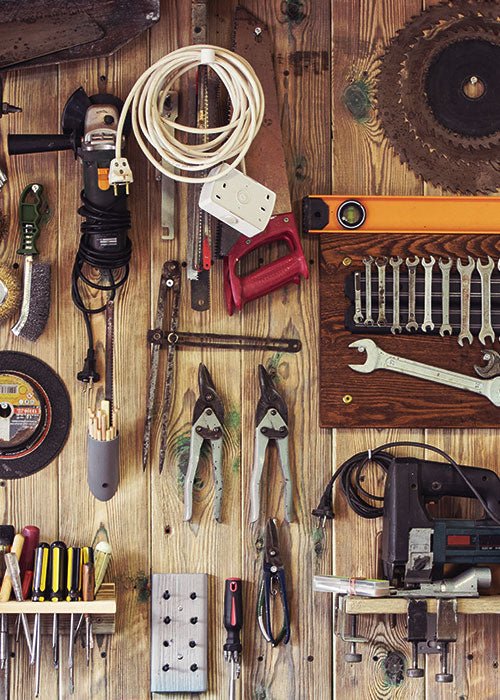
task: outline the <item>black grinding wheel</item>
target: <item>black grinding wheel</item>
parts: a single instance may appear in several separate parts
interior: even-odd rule
[[[473,137],[486,136],[500,130],[500,47],[482,39],[470,39],[456,42],[443,49],[434,59],[430,65],[426,76],[425,89],[429,105],[437,121],[453,132]]]
[[[69,396],[64,383],[49,365],[35,357],[25,353],[9,351],[0,351],[0,478],[5,479],[21,478],[37,472],[49,464],[61,451],[67,439],[71,422],[71,406]]]

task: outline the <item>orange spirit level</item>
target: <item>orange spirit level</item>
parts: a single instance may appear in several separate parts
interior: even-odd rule
[[[361,233],[391,233],[402,234],[419,232],[432,234],[455,233],[471,233],[500,234],[500,199],[495,197],[435,197],[413,196],[355,196],[333,195],[312,195],[303,199],[303,233],[332,233],[352,230]]]

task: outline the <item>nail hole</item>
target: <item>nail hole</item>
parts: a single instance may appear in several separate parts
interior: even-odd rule
[[[198,617],[194,617],[190,618],[191,625],[192,623],[193,625],[197,623],[198,621]]]
[[[164,530],[165,534],[170,534],[171,532],[171,527],[168,525],[166,525]]]
[[[106,482],[102,484],[102,488],[107,488],[108,486],[108,482],[107,484]]]
[[[313,265],[315,261],[313,260],[315,259],[310,259],[309,262],[310,265]]]
[[[170,646],[169,645],[169,642],[166,640],[163,641],[163,646],[166,647]]]
[[[193,592],[190,594],[190,598],[193,600],[197,598],[197,596],[196,592]]]
[[[170,594],[168,590],[166,590],[163,594],[163,598],[164,600],[168,600],[170,598]]]
[[[376,662],[379,660],[379,657],[375,655],[374,657],[373,655],[373,661]]]
[[[169,664],[165,664],[162,668],[163,671],[165,672],[169,670]]]
[[[189,647],[192,648],[196,647],[196,642],[193,640],[192,639],[189,643]]]
[[[284,70],[286,71],[283,71],[283,75],[286,76],[288,76],[290,74],[288,70]]]
[[[312,662],[314,659],[315,658],[311,655],[310,654],[307,658],[308,663],[309,662]]]
[[[467,659],[469,660],[473,660],[474,656],[472,653],[468,653],[470,654],[467,654]]]
[[[106,658],[107,654],[107,652],[103,651],[105,652],[101,652],[101,658]]]
[[[197,664],[193,664],[190,666],[190,670],[193,672],[195,672],[198,668]]]
[[[257,658],[258,662],[262,662],[263,660],[263,656],[258,656]]]

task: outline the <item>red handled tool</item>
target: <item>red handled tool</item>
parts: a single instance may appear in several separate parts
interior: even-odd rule
[[[238,578],[226,579],[225,586],[224,609],[224,618],[223,622],[228,634],[223,648],[225,660],[231,664],[230,671],[229,700],[235,700],[236,681],[239,677],[241,668],[240,664],[242,647],[240,640],[240,632],[243,622],[242,580]]]
[[[299,284],[301,276],[307,279],[308,271],[293,213],[274,215],[265,230],[250,239],[242,235],[224,259],[224,289],[226,305],[230,316],[234,312],[234,308],[241,310],[244,304],[266,295],[291,283]],[[244,256],[264,245],[268,245],[280,241],[286,242],[289,250],[287,254],[243,277],[237,275],[237,265]]]
[[[307,265],[301,245],[298,231],[292,211],[283,145],[270,37],[267,26],[244,8],[238,7],[235,13],[235,38],[233,50],[251,63],[262,85],[265,97],[265,110],[263,123],[245,158],[245,173],[276,193],[274,214],[264,231],[251,238],[240,236],[232,247],[231,234],[225,226],[220,245],[220,253],[227,256],[224,260],[224,286],[226,305],[230,316],[236,309],[241,310],[244,304],[266,295],[291,283],[299,283],[301,277],[308,278]],[[246,276],[240,277],[237,273],[237,265],[249,252],[279,242],[286,242],[289,252]]]

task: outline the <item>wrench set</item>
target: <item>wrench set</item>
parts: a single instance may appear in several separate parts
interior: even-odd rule
[[[367,255],[362,259],[363,270],[353,272],[346,280],[346,296],[352,301],[345,317],[346,328],[355,333],[384,334],[421,333],[457,336],[458,343],[462,346],[466,340],[470,345],[476,336],[484,346],[488,340],[494,343],[496,335],[500,335],[500,260],[487,255],[487,261],[469,255],[465,262],[460,258],[425,256],[392,257]]]

